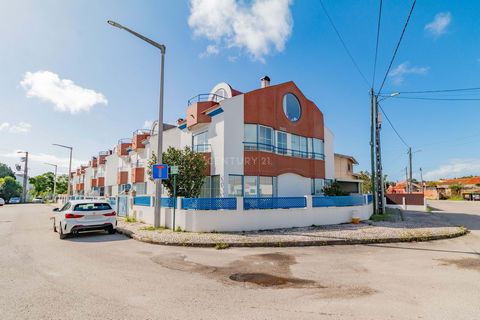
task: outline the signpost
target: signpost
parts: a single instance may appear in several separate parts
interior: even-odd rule
[[[168,179],[168,165],[166,164],[154,164],[152,167],[152,178],[155,179],[160,179],[160,180],[164,179]]]
[[[170,172],[173,176],[173,196],[174,198],[173,211],[172,230],[175,231],[175,212],[177,204],[176,191],[176,177],[178,173],[178,166],[174,165],[170,167]]]

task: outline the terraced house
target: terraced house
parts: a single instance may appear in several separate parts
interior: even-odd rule
[[[244,93],[234,89],[228,83],[220,83],[213,87],[210,93],[200,94],[189,100],[184,118],[178,120],[176,126],[163,124],[163,149],[171,146],[177,148],[191,147],[194,151],[202,153],[209,164],[205,174],[201,197],[243,196],[247,197],[270,196],[301,196],[321,193],[324,185],[335,178],[334,145],[334,136],[325,125],[322,111],[306,97],[293,81],[270,86],[269,77],[263,77],[259,89]],[[120,139],[114,148],[94,156],[88,165],[77,169],[73,174],[73,189],[75,194],[106,196],[114,196],[127,193],[154,195],[154,184],[147,176],[147,162],[157,145],[158,124],[154,123],[152,128],[134,131],[132,137]]]

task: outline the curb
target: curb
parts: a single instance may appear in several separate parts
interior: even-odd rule
[[[227,247],[295,247],[318,246],[343,245],[379,244],[386,243],[417,242],[421,242],[455,238],[468,234],[470,232],[464,228],[452,233],[436,235],[393,238],[364,239],[326,240],[298,241],[257,242],[227,242],[223,243],[215,242],[176,242],[156,241],[150,238],[140,236],[132,231],[121,227],[117,227],[117,232],[138,241],[151,244],[170,246],[195,247],[204,248],[214,248],[221,243]]]

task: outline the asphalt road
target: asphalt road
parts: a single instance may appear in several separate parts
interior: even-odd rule
[[[480,319],[480,203],[459,203],[435,202],[430,205],[446,211],[436,213],[455,224],[468,226],[473,232],[462,238],[423,243],[295,248],[239,248],[222,250],[157,246],[138,242],[120,235],[94,234],[61,241],[52,230],[50,216],[52,207],[44,205],[13,205],[0,207],[0,319],[357,319]]]

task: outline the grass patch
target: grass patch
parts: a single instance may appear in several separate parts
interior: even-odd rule
[[[138,230],[149,231],[161,231],[166,230],[164,229],[166,228],[162,227],[146,226],[141,228]]]
[[[182,232],[183,231],[181,227],[180,226],[176,226],[178,227],[175,229],[175,232]]]
[[[137,222],[137,219],[134,217],[127,216],[124,221],[128,223],[133,223]]]
[[[375,214],[370,217],[370,221],[371,220],[375,222],[384,221],[392,221],[393,215],[387,212],[384,214]]]
[[[453,201],[464,201],[464,198],[459,196],[454,196],[449,198],[448,199],[448,200]]]
[[[226,243],[218,243],[216,244],[215,245],[215,249],[217,250],[221,250],[226,249],[230,247],[230,245]]]

